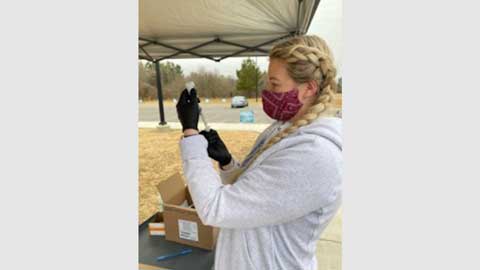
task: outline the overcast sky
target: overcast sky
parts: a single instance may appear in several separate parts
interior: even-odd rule
[[[339,75],[341,75],[342,59],[342,0],[321,0],[309,29],[307,34],[314,34],[324,38],[332,50],[335,58]],[[188,59],[168,60],[180,65],[185,75],[187,75],[203,66],[208,71],[217,71],[222,74],[231,76],[236,78],[236,70],[240,68],[243,57],[235,57],[233,58],[228,58],[220,62],[216,62],[206,59]],[[257,63],[262,71],[267,69],[268,65],[268,57],[257,57]]]

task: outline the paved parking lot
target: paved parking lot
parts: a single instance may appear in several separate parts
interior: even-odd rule
[[[239,108],[230,108],[230,102],[222,103],[202,103],[200,104],[204,113],[207,123],[240,123],[240,112],[251,110],[254,112],[254,119],[256,124],[269,124],[273,122],[263,111],[261,101],[257,103],[254,101],[249,103],[249,107]],[[159,122],[160,120],[158,102],[148,102],[146,103],[139,103],[139,115],[138,122]],[[178,122],[175,105],[171,102],[167,102],[164,106],[165,118],[167,122]],[[333,107],[328,110],[327,115],[332,116],[337,115],[337,111],[342,109]]]
[[[212,104],[200,103],[207,122],[212,123],[240,123],[240,112],[243,111],[252,110],[254,114],[255,123],[268,124],[274,122],[263,111],[260,101],[257,103],[251,103],[248,107],[231,109],[229,103],[221,104]],[[152,103],[139,103],[139,121],[151,121],[160,122],[158,103]],[[164,105],[165,118],[167,122],[178,122],[175,106],[172,103]]]

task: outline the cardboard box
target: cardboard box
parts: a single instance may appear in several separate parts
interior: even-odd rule
[[[157,187],[163,201],[163,218],[165,226],[165,235],[167,240],[191,246],[210,250],[214,249],[218,233],[218,228],[204,225],[201,221],[195,209],[188,189],[181,175],[178,173],[171,176],[167,179],[161,182]]]
[[[162,212],[158,212],[155,216],[154,220],[148,224],[149,233],[152,237],[152,235],[156,235],[165,236],[165,228],[164,224],[163,213]]]

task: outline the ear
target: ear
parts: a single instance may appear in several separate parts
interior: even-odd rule
[[[305,101],[314,97],[315,97],[318,91],[318,84],[315,80],[311,80],[311,81],[304,83],[303,87],[303,91],[300,91],[299,95],[299,99],[303,102],[301,103],[305,103]]]

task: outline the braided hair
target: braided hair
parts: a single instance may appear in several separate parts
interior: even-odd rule
[[[336,71],[333,56],[325,41],[317,36],[311,35],[293,37],[283,41],[273,47],[269,55],[270,59],[275,58],[285,60],[288,74],[297,83],[305,83],[313,80],[316,81],[319,87],[316,98],[306,112],[306,113],[296,120],[288,127],[273,137],[257,151],[247,164],[235,171],[232,175],[229,182],[234,183],[239,177],[253,162],[258,156],[275,144],[294,132],[299,128],[309,124],[322,115],[327,109],[329,105],[333,100],[336,89],[336,81],[335,83]]]

